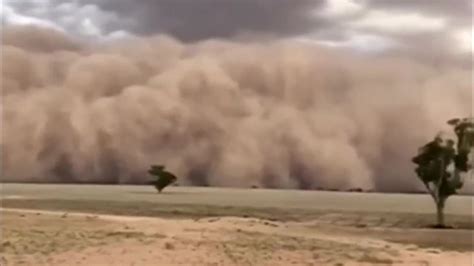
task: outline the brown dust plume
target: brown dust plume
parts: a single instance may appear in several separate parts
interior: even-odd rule
[[[324,188],[346,189],[354,187],[371,188],[381,191],[404,191],[418,189],[420,185],[414,174],[410,160],[420,145],[429,140],[440,130],[447,129],[445,121],[451,118],[471,114],[471,69],[442,62],[432,65],[401,57],[366,57],[291,41],[242,42],[218,40],[184,43],[167,36],[131,39],[99,44],[81,43],[59,33],[37,28],[8,27],[3,30],[2,59],[2,92],[3,96],[2,147],[3,156],[2,180],[12,182],[59,182],[142,183],[150,180],[145,171],[151,163],[164,164],[181,178],[180,184],[248,187],[252,186],[307,189]]]

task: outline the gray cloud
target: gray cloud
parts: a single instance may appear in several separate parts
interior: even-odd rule
[[[121,22],[126,22],[127,20],[119,17],[114,13],[100,9],[98,6],[90,4],[82,4],[77,1],[68,1],[70,2],[49,0],[41,1],[33,1],[8,1],[5,7],[7,11],[3,16],[3,20],[8,24],[34,24],[48,26],[66,31],[75,35],[85,37],[101,37],[101,36],[114,33],[114,30],[109,32],[105,29],[121,28]]]
[[[456,41],[453,36],[454,31],[469,29],[472,25],[472,3],[468,0],[453,1],[437,0],[428,1],[422,0],[409,1],[377,0],[226,0],[78,0],[61,1],[57,0],[48,0],[40,1],[26,0],[24,1],[7,1],[7,7],[14,11],[17,15],[36,20],[35,24],[54,25],[78,36],[98,37],[121,36],[131,33],[138,35],[168,34],[184,41],[193,41],[214,38],[231,38],[237,35],[263,36],[277,38],[303,37],[324,44],[333,44],[337,47],[353,46],[353,48],[378,52],[382,49],[392,49],[388,52],[405,52],[410,55],[425,54],[431,50],[438,54],[443,53],[450,57],[453,49],[457,49],[458,45],[452,45]],[[442,27],[429,27],[429,22],[442,20]]]
[[[415,1],[407,0],[364,0],[369,7],[402,12],[417,12],[430,15],[444,17],[453,25],[468,25],[472,23],[472,0],[457,0],[453,1],[441,0],[413,0]]]
[[[321,28],[331,23],[325,19],[314,16],[312,11],[322,6],[325,2],[321,0],[255,0],[180,0],[176,1],[164,0],[138,0],[134,1],[124,0],[79,0],[66,2],[57,0],[50,0],[39,3],[35,1],[11,1],[7,4],[12,7],[20,14],[36,18],[53,21],[71,32],[82,35],[87,25],[83,25],[87,20],[101,30],[103,34],[109,34],[116,31],[128,31],[138,35],[148,35],[160,33],[165,33],[186,41],[192,41],[217,37],[223,38],[230,37],[242,33],[260,33],[278,36],[288,36],[306,33],[316,28]]]
[[[229,37],[244,32],[256,32],[272,34],[283,36],[301,34],[310,31],[316,27],[322,27],[329,22],[312,15],[311,11],[321,6],[325,1],[303,0],[224,0],[181,0],[177,1],[163,0],[139,0],[135,1],[119,0],[110,1],[82,0],[83,3],[93,3],[105,10],[111,11],[126,17],[135,19],[130,23],[123,23],[125,28],[135,33],[147,35],[155,33],[167,33],[183,40],[196,40],[217,37]]]

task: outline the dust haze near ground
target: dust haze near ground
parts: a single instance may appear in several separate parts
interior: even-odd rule
[[[381,191],[410,191],[420,188],[410,160],[420,145],[429,140],[440,130],[447,130],[446,119],[471,114],[471,69],[448,63],[425,64],[401,57],[362,57],[346,52],[328,50],[314,45],[287,41],[258,41],[248,42],[212,40],[186,44],[164,35],[115,41],[100,44],[80,43],[60,33],[38,28],[12,26],[3,28],[2,60],[3,127],[2,138],[3,158],[2,181],[29,182],[143,183],[149,180],[145,170],[153,163],[164,164],[181,178],[180,183],[198,185],[248,187],[252,186],[311,189],[319,187],[345,189],[353,187],[370,188]]]

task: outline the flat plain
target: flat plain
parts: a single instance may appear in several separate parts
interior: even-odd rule
[[[357,193],[287,190],[215,188],[203,187],[169,187],[160,195],[150,186],[100,185],[5,184],[1,184],[2,210],[2,260],[5,265],[291,265],[472,265],[473,235],[473,197],[457,196],[449,199],[446,211],[448,223],[455,229],[445,230],[436,230],[427,228],[434,220],[434,205],[428,195],[408,194]]]

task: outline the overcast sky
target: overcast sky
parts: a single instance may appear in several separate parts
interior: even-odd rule
[[[211,38],[228,38],[242,34],[261,35],[346,48],[368,52],[386,51],[433,55],[437,53],[467,57],[472,51],[472,17],[473,5],[471,0],[270,0],[5,0],[1,15],[4,24],[37,24],[55,28],[87,39],[104,39],[135,35],[144,36],[161,33],[166,33],[185,41],[193,41]]]

